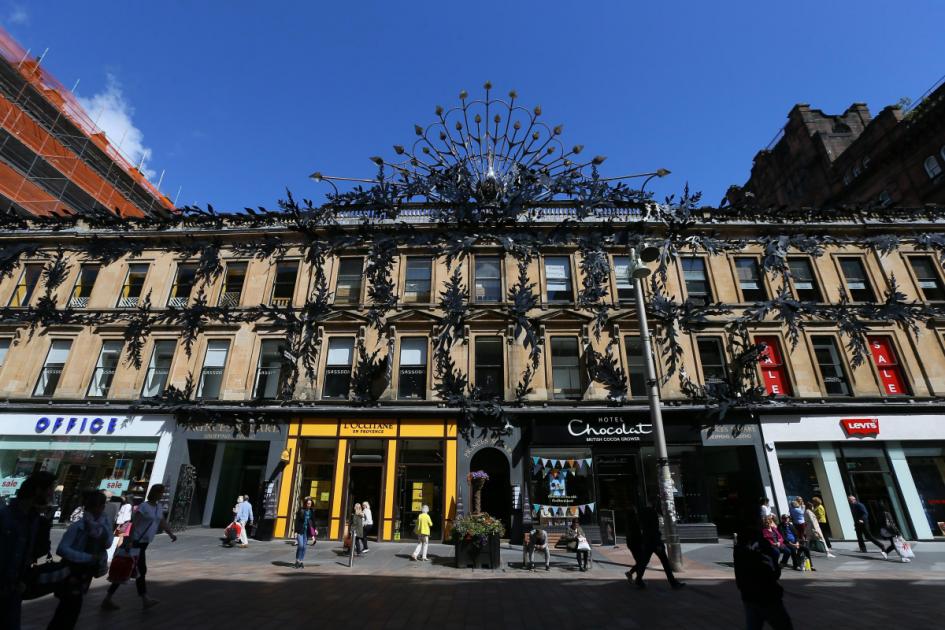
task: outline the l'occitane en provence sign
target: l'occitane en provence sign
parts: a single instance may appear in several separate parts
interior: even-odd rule
[[[340,432],[340,437],[397,437],[397,426],[396,422],[342,422]]]

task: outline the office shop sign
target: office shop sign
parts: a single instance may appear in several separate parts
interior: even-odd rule
[[[652,442],[652,424],[645,422],[638,422],[624,417],[613,415],[604,415],[593,417],[555,417],[548,419],[536,419],[532,438],[535,443],[552,445],[563,444],[596,445],[638,445]]]
[[[41,416],[35,420],[34,432],[39,435],[80,436],[103,436],[113,435],[119,427],[120,420],[116,417],[81,417],[73,416],[69,417],[59,416]]]

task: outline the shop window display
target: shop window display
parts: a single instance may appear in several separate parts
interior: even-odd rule
[[[314,504],[316,527],[321,528],[327,528],[329,522],[333,485],[333,479],[336,457],[337,441],[332,439],[307,439],[302,441],[299,458],[301,473],[299,477],[300,485],[297,494],[301,497],[311,497]]]
[[[563,531],[572,520],[576,519],[583,525],[596,525],[597,502],[593,477],[593,462],[591,450],[584,448],[541,448],[530,451],[532,518],[549,531]]]
[[[939,537],[945,537],[945,448],[939,447],[910,447],[904,449],[909,468],[912,474],[922,507],[934,536]]]
[[[444,446],[441,440],[420,440],[401,440],[399,447],[399,493],[399,520],[395,515],[395,532],[399,533],[401,539],[416,538],[414,527],[423,505],[429,506],[433,526],[430,538],[436,540],[442,538],[442,522],[444,463]]]

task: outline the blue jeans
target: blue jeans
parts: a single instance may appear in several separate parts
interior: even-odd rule
[[[298,544],[296,550],[296,561],[300,562],[304,561],[307,545],[307,534],[297,534],[296,537]]]

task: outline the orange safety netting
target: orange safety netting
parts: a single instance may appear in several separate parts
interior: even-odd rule
[[[164,195],[113,145],[109,142],[105,134],[88,116],[73,94],[54,77],[40,66],[37,60],[28,58],[27,52],[4,29],[0,28],[0,55],[28,82],[103,151],[125,172],[134,179],[136,183],[148,191],[165,210],[173,210],[174,206],[170,199]]]
[[[65,203],[60,201],[32,182],[25,179],[20,173],[4,163],[0,161],[0,193],[34,215],[39,216],[49,216],[59,213],[74,214],[75,210]]]

